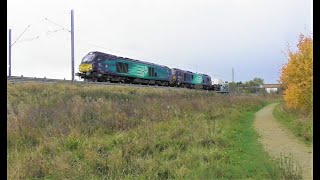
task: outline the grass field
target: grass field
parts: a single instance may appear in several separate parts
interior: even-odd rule
[[[197,91],[183,91],[155,89],[144,89],[125,87],[107,87],[55,84],[50,85],[40,84],[8,84],[7,109],[8,118],[7,123],[7,179],[43,178],[48,179],[183,179],[276,179],[280,177],[280,173],[275,163],[271,161],[258,142],[257,135],[252,126],[255,112],[274,99],[272,97],[224,95]]]
[[[276,106],[273,112],[273,114],[278,121],[292,132],[299,139],[303,142],[308,145],[311,145],[313,142],[313,128],[312,113],[308,115],[303,115],[298,112],[293,111],[285,108],[284,103],[282,102]]]

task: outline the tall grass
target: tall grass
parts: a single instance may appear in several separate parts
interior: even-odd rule
[[[301,180],[302,178],[302,171],[301,167],[298,162],[293,160],[293,158],[291,154],[289,155],[280,154],[279,158],[277,158],[277,165],[280,170],[281,168],[281,177],[284,179]]]
[[[200,91],[148,89],[144,89],[125,87],[101,87],[77,85],[54,84],[50,85],[40,84],[20,84],[14,85],[8,84],[7,135],[7,145],[8,179],[42,178],[57,179],[75,178],[82,179],[128,179],[132,178],[163,179],[195,177],[214,178],[269,178],[280,174],[276,171],[270,173],[267,168],[276,166],[270,161],[257,143],[255,134],[251,127],[254,112],[266,103],[265,98],[257,96],[243,96],[221,95]],[[256,159],[257,163],[252,162]]]
[[[283,103],[279,103],[274,109],[273,114],[278,121],[286,127],[297,137],[303,142],[308,145],[312,144],[313,140],[313,120],[312,113],[308,114],[309,115],[303,114],[301,114],[286,108]]]

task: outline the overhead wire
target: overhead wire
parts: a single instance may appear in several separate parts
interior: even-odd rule
[[[58,30],[48,31],[46,32],[46,36],[47,35],[57,32],[64,30],[65,29],[56,29]]]
[[[51,20],[47,19],[49,18],[44,18],[44,20],[46,20],[51,23],[61,28],[63,29],[61,30],[67,30],[65,31],[71,32],[71,31],[56,23]]]
[[[29,38],[18,41],[19,39],[26,31],[31,25],[28,25],[28,26],[24,31],[11,46],[16,43],[24,42],[27,41],[31,41],[37,39],[39,39],[44,36],[48,36],[61,31],[65,31],[71,33],[71,31],[59,24],[46,17],[42,19],[40,23],[44,23],[42,22],[45,21],[49,22],[54,25],[61,28],[62,29],[51,30],[53,31],[48,31],[43,35],[39,35],[35,37],[31,38]],[[99,45],[89,42],[77,39],[76,40],[86,44],[92,46],[104,49],[109,51],[110,49],[107,48],[100,45]]]
[[[23,31],[24,32],[20,34],[16,41],[13,41],[15,42],[10,45],[12,46],[17,43],[28,41],[30,41],[38,39],[41,37],[50,35],[57,32],[64,30],[64,31],[71,32],[71,31],[65,28],[58,24],[47,18],[43,18],[45,19],[42,19],[40,23],[41,23],[45,20],[61,28],[61,29],[54,30],[52,31],[48,31],[43,35],[39,35],[35,37],[31,38],[29,38],[18,41],[23,34],[29,29],[31,25],[27,25],[29,26]]]
[[[15,42],[10,45],[12,47],[19,39],[26,31],[30,26],[29,24],[28,27],[23,31],[24,32],[20,34],[18,38],[14,41]]]
[[[41,36],[37,36],[37,37],[26,39],[22,39],[24,40],[17,41],[17,43],[27,41],[31,41],[39,38]]]
[[[88,41],[78,39],[74,39],[77,41],[81,43],[81,44],[85,44],[91,46],[96,47],[107,50],[107,51],[111,51],[116,52],[118,51],[112,50],[109,48],[99,45],[98,45],[94,43],[92,43]]]

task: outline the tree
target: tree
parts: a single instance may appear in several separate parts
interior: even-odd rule
[[[251,81],[256,85],[263,85],[264,83],[264,79],[256,77],[257,78],[255,78]]]
[[[264,84],[264,79],[256,77],[254,79],[249,81],[245,83],[247,86],[258,86]]]
[[[259,92],[259,86],[263,84],[264,84],[264,79],[256,77],[254,79],[244,83],[244,86],[246,90],[245,91],[245,92],[250,93],[255,93]]]
[[[297,46],[299,51],[293,52],[288,47],[288,62],[282,67],[279,81],[282,85],[284,89],[284,94],[283,96],[287,106],[289,108],[301,111],[307,113],[312,109],[313,79],[313,38],[310,36],[305,36],[301,34]]]
[[[240,81],[238,82],[230,82],[228,83],[229,87],[229,91],[234,92],[238,92],[239,88],[242,84],[242,82]]]

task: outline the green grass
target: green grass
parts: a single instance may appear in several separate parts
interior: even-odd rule
[[[222,178],[233,179],[277,179],[279,178],[279,170],[275,168],[276,164],[270,160],[268,155],[262,150],[262,145],[257,141],[258,136],[254,129],[252,125],[254,118],[254,113],[260,108],[258,107],[242,114],[237,123],[234,123],[232,127],[230,127],[229,132],[226,138],[228,139],[231,146],[225,150],[224,154],[226,161],[217,162],[206,167],[201,167],[195,170],[192,175],[192,179],[218,179]]]
[[[283,103],[280,103],[274,108],[273,113],[274,117],[283,125],[295,135],[299,140],[307,145],[311,145],[313,142],[313,137],[312,133],[313,129],[312,130],[313,123],[312,118],[312,114],[308,115],[310,116],[301,115],[296,112],[291,111],[285,108]]]
[[[7,171],[8,179],[32,179],[36,178],[53,179],[176,179],[274,179],[280,178],[280,172],[275,163],[270,160],[257,140],[257,135],[252,126],[255,111],[275,99],[270,97],[222,95],[197,91],[183,91],[121,87],[99,87],[76,85],[55,84],[51,85],[37,84],[24,84],[14,85],[8,84],[7,159],[8,166]]]

